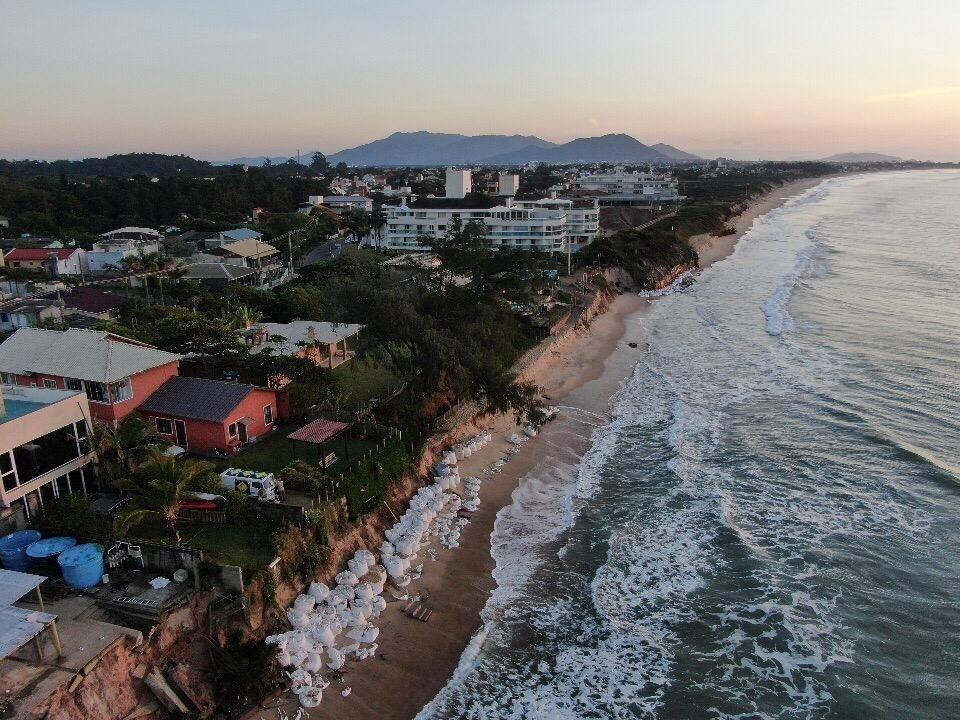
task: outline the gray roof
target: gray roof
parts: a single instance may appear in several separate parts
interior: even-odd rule
[[[73,328],[63,331],[21,328],[0,345],[0,371],[24,374],[32,372],[96,382],[109,383],[179,360],[181,356],[160,350],[147,344],[102,331]]]
[[[357,324],[304,321],[297,320],[290,323],[274,323],[266,322],[257,324],[265,330],[269,336],[279,336],[284,339],[278,343],[267,342],[260,345],[248,348],[252,352],[257,352],[266,347],[272,347],[277,350],[290,354],[297,352],[302,348],[297,344],[301,342],[309,344],[315,342],[323,344],[334,344],[357,334],[365,326]],[[308,337],[312,328],[314,338]]]
[[[155,392],[139,407],[139,411],[155,415],[215,422],[223,422],[256,387],[252,385],[224,382],[210,379],[176,376],[171,378]]]
[[[216,262],[202,262],[187,266],[186,271],[183,277],[187,279],[214,279],[233,280],[255,274],[256,269],[230,263]]]

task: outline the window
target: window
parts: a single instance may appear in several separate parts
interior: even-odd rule
[[[271,425],[273,422],[273,409],[271,405],[264,406],[263,413],[264,421],[265,425]]]
[[[83,390],[83,383],[81,380],[69,378],[65,378],[65,387],[70,390],[78,391]]]
[[[43,388],[55,389],[57,388],[57,384],[55,380],[47,378],[43,379]]]
[[[105,385],[97,382],[85,382],[87,398],[93,402],[104,403],[108,403],[107,394],[107,389]]]
[[[17,482],[16,473],[13,467],[11,456],[9,452],[3,452],[0,456],[0,479],[1,477],[4,490],[11,491],[17,487]]]
[[[233,423],[228,426],[228,433],[231,438],[237,436],[238,432],[238,428],[237,423]]]
[[[124,378],[124,379],[112,384],[110,387],[110,392],[111,402],[118,403],[128,400],[133,397],[132,388],[132,384],[130,378]]]
[[[172,435],[173,433],[172,421],[170,419],[162,418],[155,418],[156,429],[158,433],[166,435]]]
[[[16,385],[15,379],[15,375],[12,373],[0,373],[0,384]]]
[[[14,448],[13,453],[20,485],[28,482],[80,456],[74,424],[70,423],[29,443]]]

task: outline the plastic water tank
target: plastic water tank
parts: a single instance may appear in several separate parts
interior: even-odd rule
[[[25,552],[27,547],[41,539],[41,533],[35,530],[20,530],[4,536],[0,539],[0,561],[5,569],[20,572],[27,572],[29,568],[28,560]]]
[[[31,572],[48,576],[55,576],[59,574],[57,560],[58,556],[64,551],[76,545],[75,538],[63,536],[56,536],[37,541],[26,548],[26,554],[28,558]]]
[[[64,580],[75,589],[84,589],[95,586],[100,582],[104,572],[104,549],[100,544],[88,543],[75,546],[65,550],[58,556],[58,562],[63,574]]]

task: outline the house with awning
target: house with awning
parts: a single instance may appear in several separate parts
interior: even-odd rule
[[[267,322],[254,324],[240,331],[244,342],[252,353],[262,352],[269,347],[277,355],[295,356],[309,359],[319,366],[333,369],[354,357],[355,352],[350,350],[349,346],[357,337],[363,325],[348,323],[336,323],[298,320],[288,323],[277,323]]]

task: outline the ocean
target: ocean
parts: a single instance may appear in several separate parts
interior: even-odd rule
[[[925,171],[832,178],[760,218],[729,257],[703,272],[691,288],[658,299],[643,321],[638,363],[592,434],[590,450],[569,472],[524,478],[512,505],[500,512],[492,540],[498,586],[483,613],[485,623],[446,688],[420,713],[421,720],[448,718],[650,718],[943,720],[960,717],[960,172]]]

